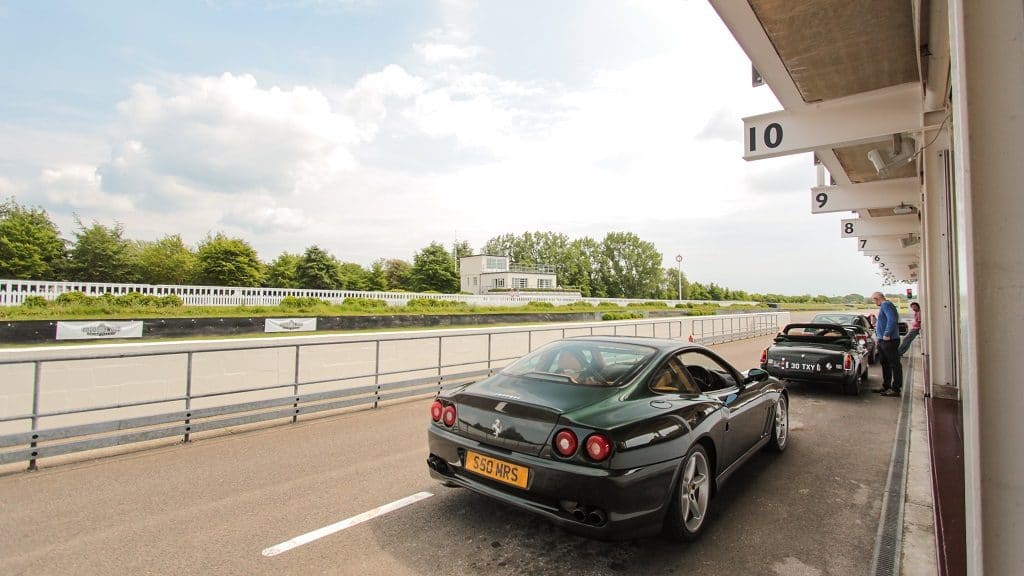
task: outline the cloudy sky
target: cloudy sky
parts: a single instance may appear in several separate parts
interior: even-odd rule
[[[768,88],[750,87],[750,62],[704,0],[493,0],[179,0],[162,2],[74,1],[0,2],[0,197],[45,208],[67,237],[73,237],[75,213],[86,222],[123,223],[129,238],[147,240],[178,233],[191,245],[218,231],[248,239],[266,261],[317,244],[343,260],[368,265],[379,257],[408,259],[431,242],[467,241],[477,250],[497,234],[549,231],[601,240],[609,231],[628,231],[656,244],[669,267],[681,253],[687,278],[749,291],[822,294],[871,293],[882,280],[851,239],[840,239],[838,220],[850,214],[810,215],[810,189],[817,179],[809,154],[747,163],[742,156],[742,117],[781,108]]]

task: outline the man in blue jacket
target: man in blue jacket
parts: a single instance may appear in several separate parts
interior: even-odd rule
[[[875,326],[877,340],[880,347],[883,378],[882,388],[873,390],[885,396],[900,396],[902,392],[902,368],[899,351],[900,338],[898,324],[899,318],[898,313],[893,303],[887,300],[881,292],[874,292],[871,297],[872,301],[880,307]]]

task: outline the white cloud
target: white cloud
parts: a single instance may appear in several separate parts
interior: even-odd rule
[[[423,79],[412,75],[399,65],[388,65],[381,71],[364,75],[357,81],[352,89],[345,92],[341,97],[342,109],[352,118],[361,140],[367,141],[375,138],[380,123],[388,118],[388,105],[390,99],[408,100],[423,93],[426,83]]]
[[[436,137],[451,135],[467,146],[477,146],[492,150],[497,150],[503,147],[501,142],[510,135],[515,112],[497,102],[489,95],[463,96],[448,87],[427,92],[415,100],[415,105],[408,116],[425,134]]]
[[[280,205],[274,198],[266,196],[247,197],[245,203],[225,203],[224,213],[221,218],[221,222],[225,225],[248,231],[247,237],[257,234],[292,234],[301,232],[309,228],[315,222],[306,215],[302,209]]]
[[[327,98],[316,89],[299,86],[288,90],[277,87],[261,88],[253,76],[225,74],[218,77],[169,77],[161,87],[141,83],[133,87],[131,96],[117,107],[121,118],[116,129],[111,160],[100,167],[105,189],[124,195],[144,194],[151,203],[174,202],[182,192],[287,195],[299,192],[299,185],[314,186],[333,177],[336,173],[356,168],[350,148],[363,139],[352,118],[332,110]]]
[[[129,210],[132,204],[125,198],[112,198],[102,192],[101,179],[93,165],[64,165],[44,169],[38,179],[39,186],[44,192],[47,204],[67,207],[78,212],[84,216],[85,211],[102,210]]]
[[[461,45],[450,43],[424,43],[415,45],[416,50],[426,63],[431,64],[435,64],[453,61],[461,61],[470,60],[476,57],[480,52],[480,47],[476,46]]]
[[[12,123],[0,123],[0,167],[7,178],[29,179],[37,177],[40,167],[50,165],[99,163],[109,156],[109,148],[104,141],[102,135],[62,130],[49,130],[22,126]]]
[[[9,196],[13,196],[19,193],[23,188],[24,186],[10,179],[0,176],[0,202],[5,201]]]
[[[713,114],[704,127],[695,137],[699,140],[712,140],[717,139],[732,142],[743,142],[741,126],[736,120],[739,116],[727,109],[719,109]]]

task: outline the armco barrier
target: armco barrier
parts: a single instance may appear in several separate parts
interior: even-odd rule
[[[779,314],[761,314],[741,315],[698,317],[692,319],[692,331],[694,338],[694,342],[706,345],[716,344],[768,334],[778,331],[780,327],[788,323],[788,313],[786,313],[787,321],[780,325],[775,322]]]
[[[357,407],[374,408],[382,402],[431,395],[450,385],[480,379],[537,347],[560,338],[591,335],[624,335],[659,337],[713,343],[774,333],[790,320],[787,312],[692,318],[688,317],[419,332],[287,337],[273,339],[61,347],[0,350],[0,464],[29,460],[30,469],[41,458],[168,437],[180,437],[187,442],[191,434],[246,424],[288,419],[294,422],[301,416]]]

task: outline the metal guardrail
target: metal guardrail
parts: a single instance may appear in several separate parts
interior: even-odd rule
[[[758,314],[727,318],[675,318],[508,329],[469,335],[487,338],[487,356],[448,364],[442,361],[444,338],[464,338],[465,334],[424,335],[383,339],[344,340],[343,344],[375,344],[376,356],[373,372],[324,379],[300,380],[301,349],[340,344],[336,341],[285,344],[271,343],[215,346],[203,345],[201,349],[150,351],[139,347],[110,353],[107,347],[96,348],[96,352],[78,350],[73,354],[56,348],[26,359],[0,357],[0,366],[32,364],[32,412],[0,418],[0,422],[30,421],[30,431],[0,435],[0,465],[27,460],[31,470],[41,458],[177,436],[187,443],[192,434],[223,428],[290,418],[293,423],[301,416],[356,407],[377,408],[382,402],[435,394],[447,387],[487,376],[521,355],[494,356],[493,336],[527,334],[527,351],[548,341],[559,331],[562,337],[613,333],[617,335],[659,335],[685,340],[687,324],[693,341],[709,344],[773,333],[779,328],[779,314]],[[58,411],[40,412],[40,398],[46,384],[42,377],[44,364],[186,355],[184,389],[179,395],[131,402],[90,406]],[[200,355],[259,350],[294,349],[295,366],[293,382],[197,394],[193,392],[194,359]],[[395,370],[382,370],[381,342],[412,342],[437,339],[437,365]],[[84,424],[40,429],[40,422],[48,418],[161,405],[173,402],[184,403],[184,409],[144,416],[119,418]],[[281,391],[280,397],[193,409],[194,401],[262,391]],[[335,384],[371,379],[373,384],[315,392],[303,391],[312,385]],[[535,344],[533,334],[543,332],[549,339]],[[411,377],[426,371],[437,371],[432,375]]]
[[[29,460],[31,469],[35,469],[35,459],[181,435],[184,442],[189,442],[190,434],[223,428],[287,418],[297,421],[297,416],[372,404],[374,408],[385,401],[436,393],[446,386],[473,378],[490,374],[494,371],[489,369],[321,393],[299,394],[261,401],[241,403],[211,408],[177,411],[156,415],[0,436],[0,448],[20,447],[0,453],[0,464]],[[131,404],[135,406],[185,400],[185,402],[214,395],[185,396]],[[33,415],[36,420],[41,417],[125,407],[130,405],[97,407],[86,410]],[[88,438],[51,445],[52,441],[88,437]],[[226,394],[270,389],[266,387],[234,391]],[[124,432],[116,435],[99,436],[110,432]],[[153,428],[164,424],[174,424],[168,427]],[[295,385],[282,385],[274,388],[284,388]],[[215,417],[237,415],[227,418]]]
[[[719,344],[736,340],[771,334],[780,330],[777,314],[758,314],[749,316],[711,317],[702,317],[693,319],[692,332],[694,342],[705,345]]]

